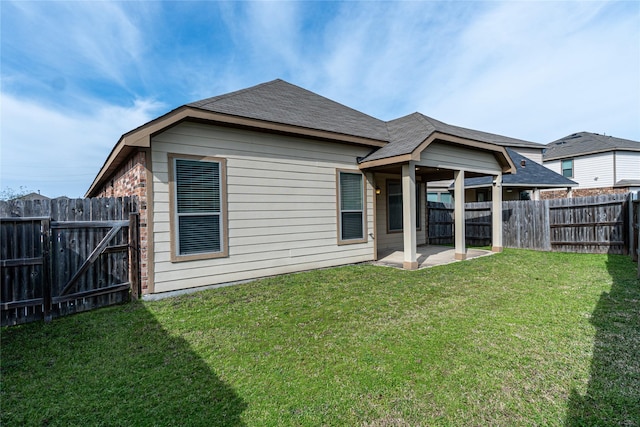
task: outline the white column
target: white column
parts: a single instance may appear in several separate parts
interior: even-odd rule
[[[465,201],[464,178],[464,170],[458,170],[454,172],[454,209],[455,259],[460,260],[466,259],[465,228]]]
[[[492,198],[492,252],[501,252],[503,248],[502,207],[502,175],[501,173],[493,177]]]
[[[403,208],[403,229],[404,255],[403,268],[413,270],[418,268],[417,257],[416,218],[416,193],[415,166],[412,162],[402,165],[402,186]]]

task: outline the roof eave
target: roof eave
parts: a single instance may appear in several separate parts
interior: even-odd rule
[[[557,155],[552,157],[545,157],[543,154],[543,161],[552,161],[585,156],[589,155],[606,153],[608,152],[623,151],[640,152],[640,147],[639,149],[629,148],[604,148],[606,149],[587,151],[589,152],[580,152],[572,154],[561,155]]]
[[[563,188],[571,188],[579,184],[540,184],[518,183],[503,183],[501,184],[503,188],[535,188],[540,189]],[[465,185],[465,189],[470,189],[491,187],[492,185],[489,183],[485,184]],[[451,185],[449,188],[453,188]]]
[[[433,132],[411,152],[399,155],[378,159],[368,161],[364,161],[358,165],[361,170],[363,170],[375,167],[384,166],[420,160],[420,155],[429,145],[437,140],[454,144],[490,151],[494,153],[501,168],[503,173],[507,173],[516,174],[516,168],[505,147],[500,145],[483,142],[435,131]]]
[[[185,105],[176,109],[133,130],[123,135],[113,149],[86,193],[87,197],[94,196],[102,183],[116,170],[123,158],[130,152],[132,147],[149,148],[151,144],[151,136],[156,134],[181,122],[191,120],[249,129],[266,131],[296,136],[305,137],[379,148],[387,144],[388,142],[355,135],[348,135],[324,130],[312,129],[288,124],[271,122],[250,118],[220,113]]]

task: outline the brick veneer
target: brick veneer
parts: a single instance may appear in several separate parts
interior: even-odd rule
[[[599,187],[597,188],[591,188],[575,189],[570,191],[564,190],[540,191],[540,199],[547,199],[585,197],[614,194],[623,194],[629,192],[629,188],[625,187]]]
[[[100,188],[97,197],[114,197],[137,196],[138,200],[138,208],[140,216],[140,266],[141,284],[142,294],[148,293],[149,278],[148,259],[148,232],[147,185],[147,165],[146,153],[143,151],[137,151],[130,156],[120,167],[117,171],[113,173],[104,186]]]

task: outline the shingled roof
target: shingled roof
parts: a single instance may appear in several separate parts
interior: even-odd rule
[[[502,181],[503,187],[518,187],[537,188],[541,189],[548,188],[564,188],[577,186],[577,183],[523,156],[508,147],[507,151],[516,166],[516,173],[503,175]],[[492,185],[492,176],[485,176],[465,179],[465,187],[470,188],[487,187]]]
[[[416,112],[412,114],[387,122],[387,127],[389,131],[390,141],[387,145],[377,150],[360,161],[365,162],[408,154],[412,152],[431,135],[436,132],[446,135],[463,138],[480,142],[495,144],[507,147],[534,148],[543,149],[543,145],[537,143],[465,128],[448,124]]]
[[[94,195],[100,186],[134,150],[151,146],[151,136],[181,122],[190,120],[235,127],[363,145],[376,149],[364,161],[389,158],[414,153],[418,147],[432,137],[459,139],[456,143],[492,143],[481,148],[496,152],[504,169],[511,169],[511,162],[503,148],[495,145],[523,147],[539,147],[534,143],[449,125],[418,113],[386,122],[279,79],[259,85],[183,105],[122,135],[88,190],[87,195]]]
[[[626,139],[619,138],[587,132],[578,132],[552,142],[546,145],[546,148],[543,154],[543,160],[546,161],[591,154],[620,150],[625,151],[640,151],[640,142]]]
[[[187,104],[188,107],[219,113],[290,125],[312,129],[368,138],[385,142],[389,141],[389,136],[385,122],[280,79],[271,81],[241,90]]]

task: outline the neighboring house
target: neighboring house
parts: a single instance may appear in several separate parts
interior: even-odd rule
[[[544,166],[578,183],[578,186],[569,191],[551,191],[542,193],[544,198],[593,196],[592,195],[633,192],[640,191],[640,142],[587,132],[578,132],[547,144],[543,157]]]
[[[32,192],[25,195],[18,197],[17,196],[14,200],[30,201],[39,200],[50,200],[50,198],[39,193],[33,192]]]
[[[461,128],[456,128],[475,138],[482,138],[491,139],[493,143],[504,146],[507,150],[516,167],[516,173],[504,176],[502,184],[503,188],[503,200],[510,200],[531,199],[536,200],[540,198],[540,189],[568,189],[578,184],[543,166],[543,150],[547,147],[542,144],[513,138],[490,134],[479,131]],[[483,177],[465,179],[465,202],[480,202],[492,200],[492,182],[489,176]],[[429,182],[427,190],[427,201],[453,203],[453,185],[451,180],[435,182]],[[444,124],[433,119],[429,119],[434,123],[451,128],[454,126]]]
[[[575,182],[557,173],[507,147],[507,151],[516,166],[516,173],[503,176],[503,200],[519,200],[524,199],[539,200],[542,189],[562,189],[566,191],[577,185]],[[465,180],[465,187],[466,191],[465,196],[466,201],[487,201],[491,199],[491,187],[492,183],[490,177],[486,176],[484,177],[470,178]]]
[[[154,293],[250,279],[272,275],[373,260],[386,248],[404,249],[404,268],[418,268],[416,246],[426,243],[425,182],[455,178],[455,210],[456,228],[455,251],[457,259],[466,259],[464,239],[464,179],[470,177],[489,176],[493,185],[493,250],[502,250],[501,219],[502,177],[516,169],[505,148],[494,143],[500,136],[475,132],[433,121],[417,112],[387,123],[279,79],[253,87],[184,105],[121,136],[87,192],[87,196],[138,196],[140,201],[141,269],[143,293]]]

